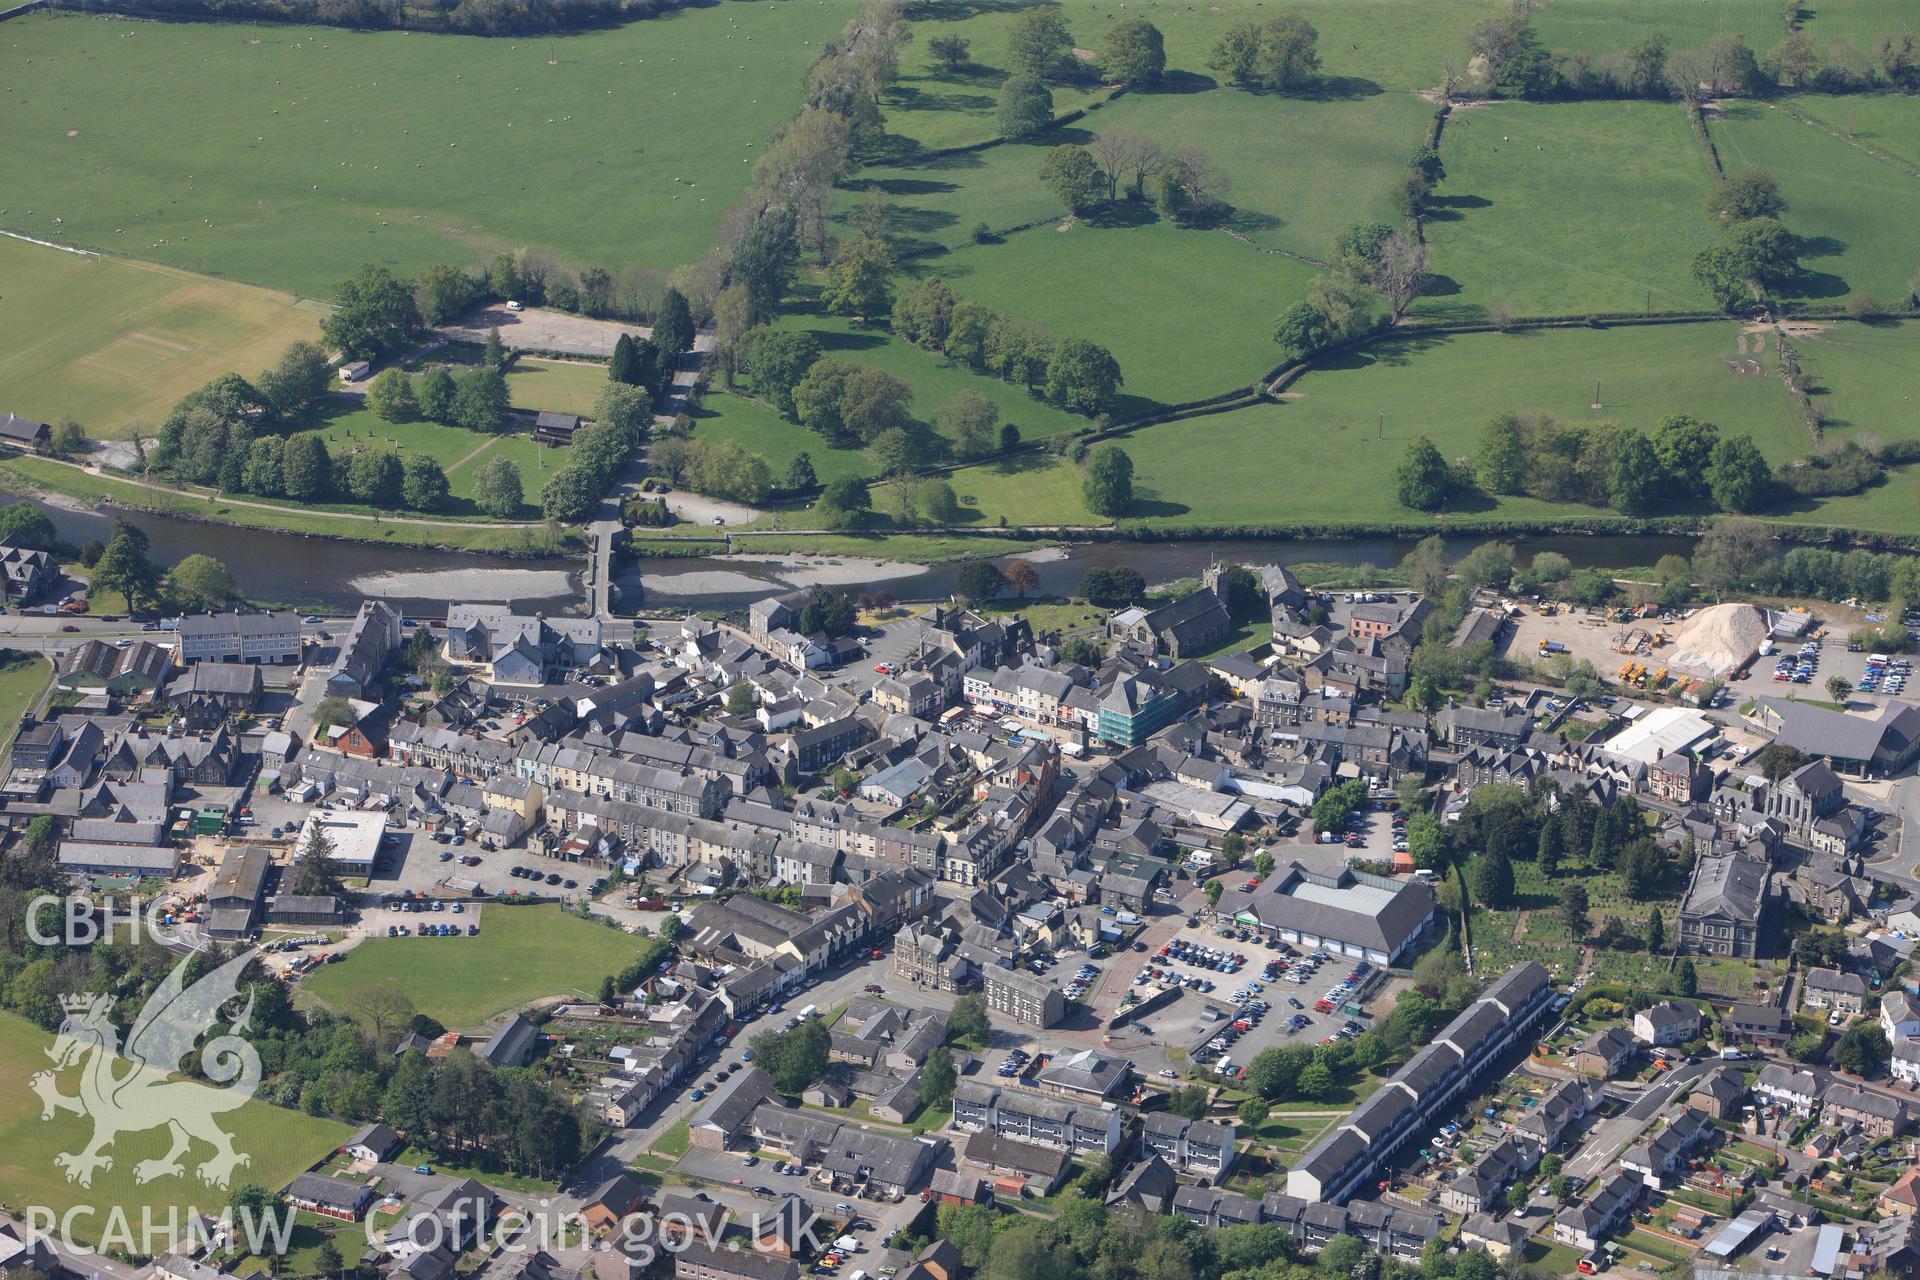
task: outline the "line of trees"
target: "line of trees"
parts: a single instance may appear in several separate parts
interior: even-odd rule
[[[56,7],[86,11],[238,21],[286,22],[364,29],[400,29],[488,36],[501,36],[568,31],[654,15],[681,7],[677,0],[443,0],[425,5],[408,0],[56,0]]]
[[[1821,46],[1799,27],[1801,8],[1790,3],[1783,40],[1761,56],[1737,33],[1712,37],[1695,50],[1675,50],[1666,34],[1654,32],[1625,51],[1596,53],[1543,47],[1525,8],[1518,6],[1472,26],[1465,39],[1473,70],[1464,74],[1457,63],[1449,61],[1443,86],[1449,96],[1462,87],[1500,97],[1540,99],[1557,98],[1629,97],[1697,102],[1708,96],[1763,96],[1779,92],[1842,93],[1890,89],[1908,92],[1920,87],[1920,61],[1912,28],[1893,28],[1877,36],[1866,51],[1838,39]]]
[[[615,271],[599,265],[573,271],[544,249],[524,248],[499,254],[473,272],[451,264],[432,264],[408,280],[377,263],[368,263],[336,289],[334,310],[321,322],[327,342],[350,360],[375,360],[405,351],[428,328],[450,323],[480,303],[511,300],[601,318],[656,322],[670,327],[684,323],[690,347],[692,323],[685,296],[672,289],[660,271],[633,263]]]
[[[1424,434],[1413,439],[1394,474],[1395,494],[1404,507],[1434,512],[1472,495],[1525,496],[1551,502],[1575,502],[1608,507],[1627,515],[1647,515],[1663,502],[1708,502],[1724,512],[1745,513],[1764,509],[1775,500],[1777,490],[1772,469],[1749,435],[1722,437],[1716,425],[1685,414],[1667,416],[1649,433],[1611,421],[1565,422],[1543,414],[1500,414],[1486,423],[1471,457],[1461,465],[1452,464]]]
[[[956,298],[946,282],[935,277],[904,291],[893,307],[893,333],[914,345],[940,352],[970,368],[994,373],[1004,381],[1020,382],[1030,394],[1089,417],[1111,410],[1125,381],[1117,361],[1107,349],[1082,338],[1056,339],[1043,330],[971,301]]]

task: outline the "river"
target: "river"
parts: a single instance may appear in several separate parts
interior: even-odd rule
[[[1033,565],[1040,579],[1039,595],[1075,594],[1087,569],[1127,566],[1138,570],[1151,586],[1186,577],[1197,577],[1214,558],[1245,563],[1374,565],[1393,566],[1417,545],[1414,539],[1350,538],[1312,541],[1230,540],[1078,543],[1017,556]],[[770,592],[808,584],[832,558],[751,557],[738,556],[651,560],[624,565],[616,580],[625,591],[643,585],[647,605],[725,608],[748,604]],[[1576,568],[1651,565],[1668,553],[1691,557],[1697,539],[1683,536],[1555,536],[1511,538],[1523,562],[1542,551],[1563,553]],[[831,574],[832,579],[864,589],[883,585],[901,600],[943,599],[953,592],[960,563],[880,565],[848,559],[850,571]],[[1457,559],[1489,538],[1479,536],[1446,540],[1447,557]]]
[[[154,562],[166,566],[199,551],[228,563],[241,594],[251,600],[351,613],[364,598],[380,597],[407,609],[430,612],[452,601],[508,602],[528,611],[577,612],[585,608],[580,560],[563,558],[509,559],[488,555],[308,538],[291,534],[202,523],[158,514],[115,511],[148,533]],[[919,565],[840,557],[737,556],[624,560],[615,584],[629,596],[641,587],[648,607],[729,608],[743,606],[772,592],[819,582],[862,589],[885,585],[901,601],[943,599],[953,592],[960,562]],[[1078,543],[1021,555],[1039,572],[1041,594],[1072,595],[1089,568],[1132,566],[1152,585],[1198,575],[1216,558],[1248,563],[1394,565],[1415,546],[1413,539],[1352,538],[1311,541],[1234,540]],[[1691,555],[1695,539],[1679,536],[1560,536],[1513,539],[1523,560],[1544,551],[1560,552],[1577,567],[1649,565],[1665,554]],[[75,546],[108,536],[112,515],[41,503],[62,541]],[[1448,539],[1448,557],[1459,558],[1486,537]]]
[[[487,555],[301,537],[293,534],[190,521],[164,515],[122,510],[105,513],[37,502],[50,518],[61,541],[77,547],[92,539],[106,540],[115,515],[141,528],[150,540],[150,559],[166,567],[193,553],[210,554],[229,566],[240,594],[249,600],[351,614],[368,597],[384,598],[406,609],[432,612],[450,601],[509,602],[530,611],[562,612],[586,607],[579,579],[583,561],[563,558],[511,559]]]

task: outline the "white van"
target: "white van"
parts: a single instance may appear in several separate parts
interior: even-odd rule
[[[798,1020],[805,1020],[814,1016],[817,1014],[817,1005],[810,1004],[805,1007],[796,1015]]]

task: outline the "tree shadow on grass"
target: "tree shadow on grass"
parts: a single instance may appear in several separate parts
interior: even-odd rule
[[[1249,235],[1276,230],[1286,225],[1284,219],[1271,213],[1235,208],[1224,222],[1225,226],[1242,234]]]
[[[884,332],[869,330],[816,329],[810,331],[826,354],[863,351],[870,350],[886,345],[888,338]]]
[[[1841,498],[1867,495],[1889,484],[1896,477],[1892,471],[1882,471],[1873,477],[1854,494],[1840,495],[1793,495],[1769,508],[1764,514],[1770,517],[1786,515],[1811,515],[1820,511],[1823,504]],[[1834,425],[1830,419],[1828,425]]]
[[[1129,519],[1170,518],[1188,514],[1192,511],[1188,505],[1160,498],[1155,490],[1137,490],[1123,517]]]
[[[1465,210],[1489,208],[1493,202],[1485,197],[1469,194],[1450,195],[1429,197],[1422,219],[1429,222],[1453,222],[1462,220]]]
[[[1847,282],[1839,276],[1828,272],[1812,271],[1802,271],[1792,282],[1787,292],[1794,297],[1806,299],[1821,299],[1845,296],[1852,291]]]
[[[858,184],[858,189],[863,190],[869,186],[876,187],[889,196],[901,197],[930,196],[948,194],[960,189],[959,183],[920,178],[884,178]]]
[[[1082,220],[1093,226],[1105,229],[1121,229],[1148,225],[1159,221],[1159,215],[1148,205],[1142,202],[1123,201],[1103,206],[1084,216]]]
[[[1204,92],[1220,88],[1220,82],[1208,75],[1179,70],[1167,70],[1160,80],[1129,88],[1130,93],[1143,96],[1164,96],[1183,95]]]
[[[983,113],[995,107],[996,99],[993,95],[979,92],[954,91],[940,92],[896,84],[889,94],[890,106],[896,109],[913,111]]]
[[[1450,297],[1459,295],[1462,291],[1458,282],[1451,277],[1443,274],[1436,273],[1428,276],[1421,286],[1418,297]]]
[[[1169,406],[1165,403],[1145,396],[1122,393],[1117,396],[1110,414],[1117,422],[1164,412]]]
[[[1353,76],[1326,76],[1312,90],[1288,95],[1311,101],[1347,101],[1379,95],[1385,91],[1380,84],[1363,77]]]

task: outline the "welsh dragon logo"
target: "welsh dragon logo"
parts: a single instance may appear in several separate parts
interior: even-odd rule
[[[194,1170],[201,1181],[223,1189],[249,1157],[234,1150],[232,1139],[216,1118],[250,1101],[261,1080],[258,1052],[240,1035],[248,1025],[253,1007],[251,998],[229,1032],[212,1038],[201,1051],[200,1065],[206,1078],[221,1087],[171,1077],[224,1007],[237,997],[240,975],[256,953],[249,951],[186,987],[184,958],[141,1008],[122,1050],[117,1029],[107,1017],[114,998],[94,995],[64,996],[65,1020],[48,1054],[55,1066],[34,1075],[29,1083],[43,1103],[42,1120],[51,1120],[61,1110],[92,1119],[93,1135],[83,1149],[54,1156],[68,1180],[89,1188],[96,1170],[112,1170],[114,1160],[104,1152],[120,1134],[168,1128],[172,1144],[164,1156],[141,1161],[133,1168],[136,1183],[185,1174],[183,1162],[195,1139],[211,1147],[214,1153]],[[57,1091],[55,1075],[83,1062],[76,1097]],[[123,1074],[115,1072],[122,1059],[132,1067]]]

